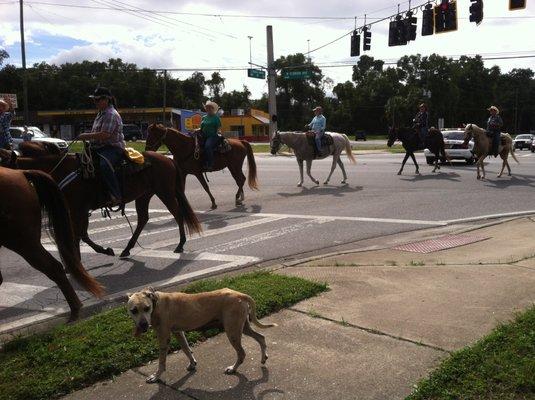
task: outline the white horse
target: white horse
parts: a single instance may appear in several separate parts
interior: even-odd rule
[[[477,160],[476,164],[477,168],[477,179],[485,179],[484,159],[491,153],[492,147],[492,140],[487,135],[485,130],[474,124],[468,124],[465,128],[465,139],[464,143],[467,144],[473,137],[474,143],[474,152],[477,156]],[[508,156],[510,153],[512,157],[518,164],[519,162],[514,153],[513,141],[511,137],[508,133],[501,133],[501,142],[499,146],[499,154],[503,161],[501,170],[497,177],[500,178],[504,171],[505,167],[507,167],[508,175],[511,176],[511,169],[508,162]],[[482,171],[482,175],[480,172],[480,167]]]
[[[279,150],[282,143],[293,149],[299,166],[300,174],[300,180],[297,186],[300,187],[303,185],[303,161],[306,161],[307,169],[307,174],[316,185],[320,183],[311,174],[311,165],[314,158],[314,150],[304,132],[277,132],[271,140],[271,154],[275,155]],[[327,185],[337,165],[337,163],[342,171],[343,177],[342,184],[346,185],[347,177],[345,169],[340,156],[344,149],[351,163],[356,163],[348,137],[346,135],[332,132],[325,132],[333,138],[333,144],[327,147],[323,147],[320,155],[317,159],[322,159],[332,155],[333,159],[330,172],[324,184]]]

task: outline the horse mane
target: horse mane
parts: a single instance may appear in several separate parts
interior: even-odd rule
[[[469,127],[471,127],[469,128],[477,133],[485,133],[485,130],[482,128],[481,128],[475,124],[469,123],[471,124],[467,124],[465,129]]]
[[[30,141],[26,141],[19,144],[19,150],[22,156],[36,158],[50,155],[54,155],[58,156],[61,155],[59,148],[55,145],[50,143]]]

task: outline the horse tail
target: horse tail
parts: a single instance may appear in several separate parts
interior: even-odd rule
[[[355,164],[356,162],[356,161],[352,152],[352,150],[350,142],[347,136],[348,135],[342,134],[345,140],[345,147],[346,153],[351,163]]]
[[[186,224],[189,233],[202,233],[202,228],[200,223],[195,213],[186,197],[179,181],[180,178],[177,177],[176,188],[176,198],[179,205],[179,208],[182,215]]]
[[[97,297],[102,297],[104,293],[104,287],[99,283],[86,271],[81,263],[79,255],[76,249],[74,235],[71,223],[70,214],[63,195],[59,188],[49,175],[39,171],[24,171],[25,176],[33,185],[37,193],[41,207],[45,210],[49,217],[49,230],[57,245],[61,259],[67,270],[82,287]]]
[[[509,151],[513,159],[519,164],[520,164],[519,160],[516,157],[514,150],[513,142],[511,137],[510,135],[506,133],[505,135],[509,146]]]
[[[246,149],[247,154],[248,166],[248,186],[253,190],[258,190],[257,169],[254,155],[251,144],[246,141],[242,141],[242,142]]]

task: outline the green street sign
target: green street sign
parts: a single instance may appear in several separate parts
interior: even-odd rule
[[[252,78],[265,79],[266,75],[265,71],[264,70],[254,69],[249,69],[247,71],[248,73],[248,77]]]
[[[296,79],[294,80],[301,79],[308,79],[312,78],[312,71],[310,70],[284,70],[283,69],[282,74],[283,79],[287,79],[291,80]]]

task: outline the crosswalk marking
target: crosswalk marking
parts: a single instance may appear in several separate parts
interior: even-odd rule
[[[37,294],[49,288],[42,286],[24,284],[9,282],[3,282],[0,291],[0,307],[12,307],[25,301],[31,298]]]

